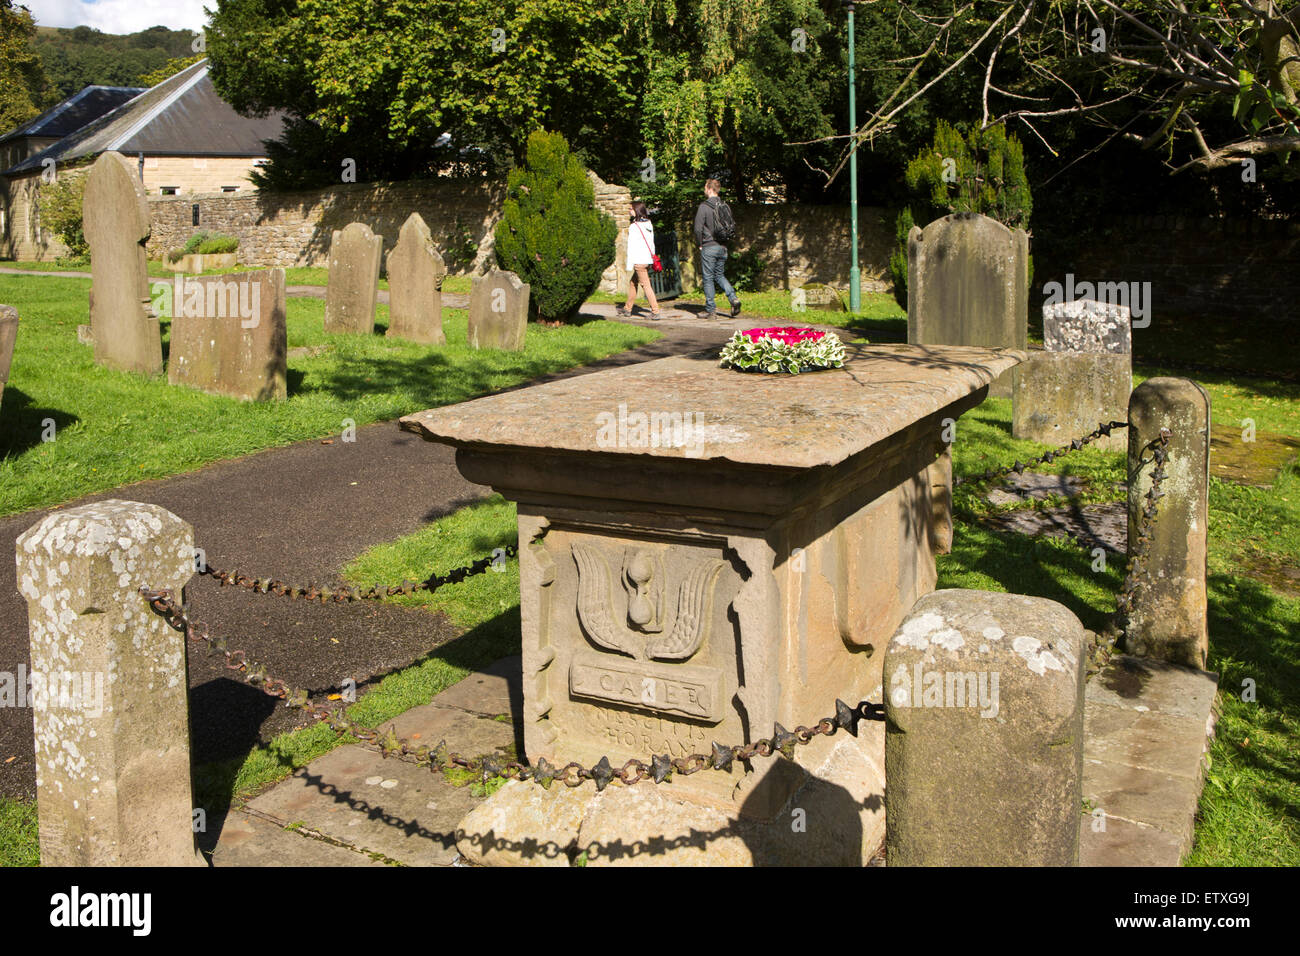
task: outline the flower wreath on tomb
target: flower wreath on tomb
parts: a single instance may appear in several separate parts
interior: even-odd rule
[[[720,365],[740,371],[797,374],[803,372],[843,367],[845,349],[838,336],[806,327],[773,327],[750,329],[736,332],[724,346],[720,355]]]

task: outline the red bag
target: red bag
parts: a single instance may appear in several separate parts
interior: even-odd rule
[[[641,237],[644,243],[647,247],[647,250],[651,252],[652,258],[652,267],[654,272],[663,272],[663,267],[662,262],[659,256],[653,252],[643,231],[638,228],[636,230]]]

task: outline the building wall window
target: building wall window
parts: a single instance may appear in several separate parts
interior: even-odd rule
[[[162,186],[160,189],[160,195],[177,195],[178,193],[179,187],[175,186]]]
[[[237,193],[239,190],[239,186],[221,186],[221,193]]]

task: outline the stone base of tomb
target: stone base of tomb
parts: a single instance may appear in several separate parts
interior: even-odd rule
[[[462,820],[457,831],[457,849],[469,864],[490,866],[668,866],[862,866],[872,859],[884,840],[884,724],[879,722],[862,722],[856,739],[842,731],[798,748],[795,763],[777,756],[757,787],[794,788],[777,813],[766,816],[747,813],[753,803],[765,804],[764,795],[744,784],[756,775],[733,772],[735,799],[729,804],[690,798],[697,778],[728,776],[710,769],[657,786],[647,780],[630,788],[614,782],[598,793],[592,781],[571,789],[555,782],[548,791],[530,782],[511,781]]]

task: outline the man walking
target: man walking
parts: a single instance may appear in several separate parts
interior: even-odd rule
[[[701,251],[702,267],[702,281],[706,305],[705,318],[716,319],[715,285],[720,288],[731,304],[731,318],[741,313],[741,301],[724,274],[728,253],[728,243],[735,235],[735,222],[730,209],[719,197],[720,181],[710,178],[705,185],[705,199],[698,207],[694,225],[694,234]]]

